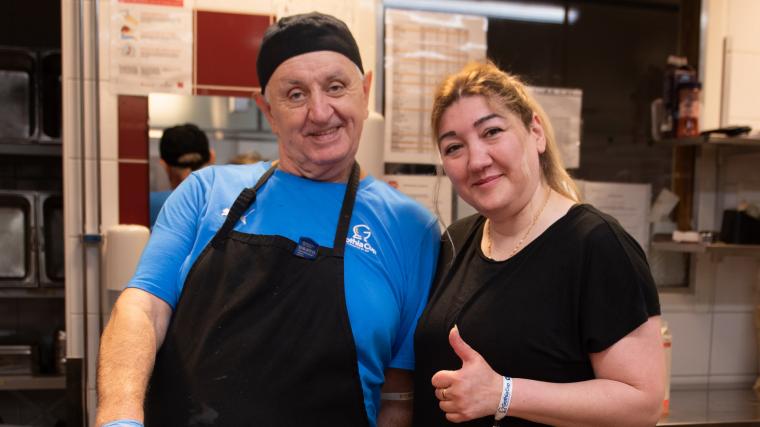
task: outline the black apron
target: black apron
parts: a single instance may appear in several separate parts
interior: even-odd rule
[[[355,163],[348,182],[332,249],[319,246],[306,237],[299,244],[280,236],[245,234],[232,230],[240,217],[255,201],[257,192],[277,168],[273,165],[261,178],[253,189],[244,189],[235,201],[222,226],[191,268],[156,361],[146,397],[145,410],[145,427],[186,426],[368,426],[354,342],[347,311],[344,290],[343,252],[359,180],[359,168]]]

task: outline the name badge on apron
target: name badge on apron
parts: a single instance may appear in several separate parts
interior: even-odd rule
[[[300,237],[298,244],[293,253],[296,256],[307,259],[311,260],[316,259],[317,255],[318,248],[318,244],[313,240],[307,237]]]

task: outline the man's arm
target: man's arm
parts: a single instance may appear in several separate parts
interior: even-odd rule
[[[412,371],[404,370],[400,369],[388,368],[385,373],[385,382],[382,388],[382,394],[391,393],[390,399],[383,399],[381,394],[380,410],[378,414],[377,427],[408,427],[412,425],[412,417],[413,401],[407,399],[407,394],[413,392],[413,378]]]
[[[161,299],[140,289],[128,288],[118,298],[101,339],[98,369],[98,405],[96,426],[119,419],[130,419],[144,422],[143,403],[148,381],[154,365],[156,353],[163,341],[172,312],[171,307]]]

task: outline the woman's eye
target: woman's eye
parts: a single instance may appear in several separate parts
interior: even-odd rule
[[[502,132],[503,132],[503,129],[499,128],[487,128],[483,133],[483,137],[487,138],[496,136]]]
[[[463,146],[460,144],[451,144],[449,145],[444,147],[443,154],[446,155],[450,155],[456,153]]]

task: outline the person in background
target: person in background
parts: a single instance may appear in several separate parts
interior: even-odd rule
[[[358,47],[346,25],[336,18],[316,12],[282,18],[265,32],[256,65],[262,92],[256,99],[278,139],[279,162],[207,167],[192,173],[166,202],[134,276],[117,301],[100,343],[97,425],[185,426],[190,425],[245,426],[411,426],[413,350],[413,330],[426,302],[440,243],[440,233],[435,216],[417,203],[373,177],[363,175],[355,159],[368,106],[372,74],[364,71]]]
[[[419,321],[415,337],[416,354],[414,424],[418,426],[439,426],[457,423],[469,426],[585,425],[653,426],[659,418],[664,392],[664,358],[660,338],[660,310],[657,293],[642,249],[615,219],[578,200],[574,182],[563,169],[549,119],[521,82],[490,63],[473,63],[445,80],[435,94],[431,123],[445,172],[459,195],[479,212],[452,224],[444,235],[436,278],[427,307]]]
[[[209,147],[209,142],[205,133],[194,124],[188,123],[171,127],[164,130],[159,143],[160,163],[167,175],[172,190],[173,190],[194,171],[213,163],[215,159],[215,151]],[[162,207],[172,191],[159,191],[150,193],[150,225],[152,229]]]

